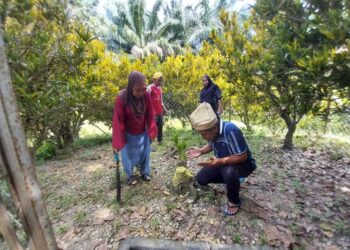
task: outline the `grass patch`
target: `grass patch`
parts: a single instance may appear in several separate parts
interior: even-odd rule
[[[82,210],[80,211],[76,214],[74,219],[77,223],[82,224],[86,221],[87,217],[87,212]]]
[[[72,148],[68,148],[65,150],[60,150],[60,155],[58,155],[56,146],[50,141],[45,141],[43,145],[38,149],[35,158],[36,164],[38,165],[42,164],[47,160],[51,159],[55,157],[63,159],[70,156],[74,149],[87,148],[93,147],[112,142],[112,138],[110,134],[106,135],[102,134],[103,135],[98,135],[86,137],[78,139],[73,143]],[[89,160],[98,158],[98,156],[94,155],[91,151],[87,151],[81,156],[84,161],[85,159]]]
[[[50,159],[54,156],[56,155],[56,146],[50,141],[45,141],[42,146],[38,148],[35,158],[36,160],[39,164],[44,161]]]
[[[239,244],[241,244],[242,241],[241,236],[239,233],[235,233],[234,235],[233,233],[232,239],[233,241]]]
[[[95,136],[88,137],[77,139],[73,144],[74,148],[84,148],[96,146],[107,143],[111,143],[112,138],[111,135],[97,135]]]
[[[60,196],[56,201],[57,208],[62,210],[64,211],[68,209],[76,202],[75,198],[72,194],[68,194],[66,195]]]
[[[167,212],[172,211],[170,210],[176,209],[176,204],[175,206],[174,202],[167,202],[166,201],[165,206],[167,210]]]
[[[114,228],[115,233],[116,232],[120,232],[119,231],[123,225],[122,221],[120,219],[116,219],[114,222],[114,226],[113,224]]]
[[[67,232],[68,232],[69,226],[67,225],[62,225],[54,228],[55,233],[62,234],[63,234]]]
[[[160,225],[161,223],[158,218],[152,217],[149,223],[150,223],[150,226],[155,229],[157,229]]]

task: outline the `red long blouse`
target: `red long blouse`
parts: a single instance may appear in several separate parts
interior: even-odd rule
[[[156,137],[157,133],[157,127],[155,121],[155,115],[152,106],[150,95],[146,91],[145,96],[145,107],[146,105],[145,115],[141,116],[133,114],[131,107],[123,103],[120,96],[118,95],[115,102],[114,112],[113,116],[112,125],[112,145],[114,149],[120,150],[126,145],[125,132],[135,135],[142,134],[146,130],[149,137],[152,141]]]

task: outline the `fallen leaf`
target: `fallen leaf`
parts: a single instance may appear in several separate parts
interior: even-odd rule
[[[163,191],[163,194],[168,196],[172,195],[167,191]]]
[[[334,234],[332,233],[334,232],[326,231],[322,230],[322,232],[326,237],[331,238],[332,238]]]
[[[184,220],[184,218],[180,216],[176,216],[175,218],[175,222],[176,221],[180,222]]]
[[[137,220],[141,219],[140,214],[139,216],[138,212],[135,212],[131,214],[130,219],[131,220]]]
[[[179,209],[175,209],[175,213],[176,213],[182,216],[183,217],[187,216],[185,215],[187,214],[183,211]]]
[[[334,245],[330,246],[325,246],[324,249],[327,250],[340,250],[340,248],[338,246]]]
[[[276,227],[274,226],[269,225],[265,225],[264,230],[265,234],[268,244],[269,244],[273,246],[277,246],[278,245],[279,233]]]
[[[279,214],[280,217],[284,219],[287,218],[288,214],[288,213],[284,211],[280,211]]]
[[[120,232],[119,232],[116,239],[118,240],[116,241],[120,241],[127,238],[129,235],[129,231],[128,229],[124,229]]]
[[[179,232],[175,235],[175,239],[178,240],[183,240],[185,237],[185,233],[183,232]]]
[[[111,221],[115,219],[116,217],[115,213],[110,209],[106,208],[102,208],[95,212],[94,216],[97,221],[103,220],[104,221]]]
[[[108,245],[107,242],[104,242],[93,249],[98,250],[107,250],[108,249]]]
[[[323,223],[321,223],[320,226],[323,230],[328,231],[332,231],[332,227],[330,225]]]
[[[295,241],[290,230],[281,226],[275,226],[266,224],[264,227],[264,230],[268,243],[273,246],[278,246],[280,241],[286,249],[292,247],[295,242]]]
[[[217,209],[213,207],[209,207],[207,210],[209,215],[211,215],[212,216],[217,214]]]
[[[194,221],[192,218],[189,222],[187,227],[186,230],[187,231],[192,228],[193,224],[194,226]]]
[[[139,215],[143,217],[147,215],[146,214],[147,208],[145,206],[141,206],[143,207],[140,207],[139,211]]]

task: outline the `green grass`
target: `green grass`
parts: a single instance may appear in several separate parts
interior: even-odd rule
[[[55,226],[54,231],[59,234],[63,234],[67,232],[68,232],[69,226],[67,225],[62,225],[57,227],[56,228]]]
[[[157,229],[160,225],[161,222],[160,222],[158,218],[154,217],[152,217],[149,223],[150,223],[150,226],[155,229]]]
[[[116,219],[114,222],[114,226],[113,224],[114,228],[115,233],[116,232],[120,232],[119,231],[123,225],[122,221],[120,219]]]
[[[241,235],[239,233],[235,233],[232,237],[232,240],[237,243],[240,244],[241,244],[242,238],[241,240]]]
[[[83,148],[96,146],[107,143],[111,143],[112,137],[111,139],[111,135],[97,135],[95,136],[88,137],[77,139],[73,144],[73,146],[76,148]]]
[[[57,204],[59,208],[63,210],[67,210],[69,208],[73,205],[74,202],[75,204],[75,198],[72,194],[68,194],[63,196],[62,196],[57,200]]]
[[[176,204],[175,206],[174,202],[167,202],[166,201],[165,206],[168,212],[176,208]]]
[[[310,149],[329,152],[333,160],[338,160],[344,157],[350,157],[350,126],[346,115],[332,116],[332,119],[328,126],[327,133],[323,134],[323,126],[324,122],[318,117],[310,116],[305,117],[299,124],[293,140],[295,146],[303,150]],[[283,121],[278,129],[260,125],[253,125],[253,132],[247,131],[242,123],[235,116],[233,122],[241,128],[255,157],[257,160],[266,158],[265,154],[262,150],[268,146],[275,148],[282,148],[285,132]],[[165,121],[164,131],[165,139],[168,138],[168,142],[164,141],[163,147],[158,147],[162,150],[166,150],[170,147],[175,147],[181,159],[185,158],[184,152],[190,147],[197,146],[201,146],[206,143],[197,132],[192,129],[189,123],[185,123],[185,127],[179,119],[169,119]],[[73,144],[73,149],[94,147],[103,144],[111,143],[111,129],[102,123],[96,123],[97,126],[86,123],[82,127],[79,133],[79,138]],[[43,145],[37,150],[36,159],[37,163],[39,164],[55,156],[55,145],[49,141],[45,141]],[[94,157],[87,153],[86,158]]]
[[[83,210],[79,211],[75,216],[75,219],[74,220],[80,224],[82,224],[86,221],[87,217],[87,212],[85,211],[81,211]]]
[[[38,149],[36,153],[36,157],[35,157],[38,162],[42,162],[51,158],[55,155],[55,151],[56,151],[55,145],[51,142],[49,141],[45,141],[42,146]]]

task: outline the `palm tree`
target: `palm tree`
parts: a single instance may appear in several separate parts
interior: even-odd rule
[[[124,51],[131,54],[137,58],[143,58],[152,53],[159,55],[162,59],[169,55],[179,54],[182,50],[181,45],[176,41],[169,41],[168,35],[173,28],[179,24],[170,19],[163,22],[159,21],[159,12],[162,6],[162,0],[157,0],[150,12],[145,10],[145,0],[128,0],[127,6],[120,3],[115,2],[116,12],[108,11],[108,16],[114,25],[114,29],[109,39],[108,46],[115,51]]]
[[[210,31],[215,30],[221,32],[221,24],[219,18],[219,14],[222,9],[228,9],[234,5],[237,0],[217,0],[212,8],[209,4],[209,0],[199,0],[198,4],[194,6],[184,5],[182,0],[171,0],[165,3],[161,0],[157,0],[150,11],[145,11],[145,0],[128,0],[127,4],[115,2],[115,11],[110,10],[106,12],[113,25],[107,41],[109,48],[115,51],[123,51],[133,55],[137,58],[143,58],[152,53],[159,55],[163,59],[167,56],[182,53],[185,46],[190,45],[195,51],[199,49],[203,41],[209,39]],[[163,20],[159,19],[161,10],[165,11]]]
[[[202,42],[209,39],[210,31],[215,30],[220,33],[222,24],[219,19],[219,14],[222,9],[227,9],[235,4],[236,0],[217,0],[212,8],[210,5],[208,0],[200,0],[199,3],[194,6],[189,6],[191,5],[184,6],[181,0],[180,1],[172,0],[164,8],[164,14],[167,20],[172,20],[173,23],[177,23],[176,29],[172,30],[170,33],[171,37],[168,37],[170,41],[176,40],[180,41],[181,46],[182,45],[188,44],[197,51],[200,47]]]

